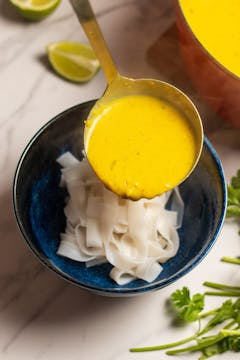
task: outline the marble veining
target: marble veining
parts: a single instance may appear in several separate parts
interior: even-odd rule
[[[15,221],[12,205],[12,183],[16,165],[22,151],[36,131],[56,114],[76,104],[99,97],[106,87],[106,81],[101,71],[88,83],[81,85],[70,83],[58,77],[51,69],[47,61],[45,47],[50,42],[69,40],[86,42],[86,38],[67,0],[63,0],[55,12],[43,21],[35,23],[24,21],[15,11],[7,0],[0,0],[0,166],[0,239],[1,243],[0,260],[0,359],[7,360],[66,360],[108,360],[169,359],[164,353],[130,354],[128,349],[133,346],[154,345],[189,335],[192,331],[191,327],[182,329],[172,327],[171,322],[166,313],[165,301],[172,291],[185,285],[191,287],[192,291],[201,291],[203,280],[212,280],[239,283],[240,277],[234,267],[220,264],[219,260],[222,255],[237,256],[239,252],[238,224],[226,222],[216,244],[210,253],[198,267],[176,283],[162,290],[135,298],[121,299],[100,297],[84,291],[65,282],[40,264],[22,239]],[[133,77],[150,77],[168,80],[175,83],[189,93],[201,109],[207,134],[219,153],[228,180],[240,166],[239,155],[240,147],[238,130],[231,129],[225,124],[203,104],[188,82],[177,51],[177,40],[174,31],[174,14],[170,0],[91,0],[93,6],[113,57],[121,73]],[[238,359],[238,354],[226,354],[223,359],[229,360]],[[215,306],[218,299],[209,299],[210,303]],[[190,355],[188,359],[197,359],[196,355]]]

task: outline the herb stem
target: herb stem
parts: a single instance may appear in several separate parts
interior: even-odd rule
[[[223,284],[211,282],[206,281],[206,282],[203,283],[203,285],[209,287],[222,290],[226,290],[227,288],[227,290],[240,291],[240,287],[238,286],[231,286]]]
[[[211,336],[208,341],[207,339],[203,342],[199,344],[183,348],[174,350],[170,350],[166,352],[169,355],[174,355],[179,353],[186,352],[197,351],[212,345],[220,341],[227,336],[229,335],[227,334],[225,335],[221,333],[215,336]]]
[[[216,314],[219,309],[220,308],[216,308],[216,309],[211,310],[207,312],[200,314],[200,319],[208,317]]]
[[[234,324],[235,326],[236,321],[234,320],[233,320],[226,325],[224,327],[222,330],[224,329],[225,330],[231,328]]]
[[[210,331],[210,327],[209,329],[208,324],[206,327],[201,330],[203,331],[201,331],[197,334],[198,336],[198,338],[203,335]],[[223,329],[228,329],[232,327],[232,326],[236,324],[236,321],[235,320],[231,320],[228,324],[227,323]]]
[[[219,332],[223,335],[226,336],[239,336],[240,334],[240,330],[235,330],[223,329]]]
[[[214,291],[216,292],[212,291],[207,291],[203,294],[213,296],[223,296],[236,297],[240,297],[240,291]]]
[[[240,259],[238,258],[232,258],[224,256],[224,257],[221,258],[221,261],[224,262],[230,263],[233,264],[240,265]]]
[[[153,351],[167,349],[173,347],[179,346],[196,339],[197,337],[197,335],[193,335],[193,336],[187,338],[174,342],[161,345],[157,346],[143,347],[136,348],[132,348],[131,347],[130,352],[142,352]]]

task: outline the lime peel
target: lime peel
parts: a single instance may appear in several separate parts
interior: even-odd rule
[[[48,45],[47,48],[48,57],[51,64],[55,71],[64,78],[71,81],[76,82],[84,82],[88,81],[95,75],[98,70],[100,66],[99,62],[94,52],[90,46],[83,43],[69,42],[65,42],[53,43]]]
[[[99,67],[99,61],[97,60],[88,60],[86,63],[86,59],[84,56],[71,54],[65,55],[67,54],[60,50],[55,50],[55,53],[72,61],[76,63],[77,65],[85,67],[90,71],[95,71],[96,67]]]
[[[40,20],[47,16],[52,12],[55,10],[55,9],[59,4],[61,0],[45,0],[44,3],[39,4],[39,1],[31,0],[10,0],[11,4],[16,8],[23,17],[29,20]]]

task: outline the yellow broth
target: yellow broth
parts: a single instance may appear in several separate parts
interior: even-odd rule
[[[234,0],[180,0],[180,4],[184,15],[191,29],[196,37],[207,51],[221,64],[240,78],[240,0]]]
[[[96,119],[89,134],[86,149],[87,157],[95,172],[109,189],[121,196],[136,200],[140,198],[151,198],[164,192],[174,187],[184,179],[192,168],[196,157],[196,150],[194,134],[186,118],[176,107],[165,101],[154,97],[142,95],[121,97],[107,104],[98,106],[93,115]],[[91,122],[87,122],[86,127],[91,126]]]

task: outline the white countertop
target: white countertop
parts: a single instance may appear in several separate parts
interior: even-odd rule
[[[35,23],[27,22],[20,18],[6,0],[0,0],[0,147],[1,151],[0,164],[1,175],[0,188],[0,239],[1,243],[0,262],[0,359],[33,360],[37,359],[50,360],[109,360],[170,359],[164,352],[137,354],[128,353],[131,346],[155,345],[180,338],[193,332],[191,326],[181,329],[172,327],[164,305],[167,298],[174,290],[188,285],[192,291],[203,291],[202,282],[206,280],[220,282],[239,283],[240,273],[233,265],[219,263],[222,255],[237,256],[240,252],[240,241],[238,233],[238,225],[234,223],[225,223],[215,246],[197,268],[171,286],[156,292],[126,299],[100,297],[84,291],[67,283],[42,265],[32,254],[26,245],[17,228],[12,207],[12,185],[15,168],[21,153],[28,142],[37,130],[56,114],[74,105],[100,96],[105,89],[106,81],[101,71],[89,83],[82,85],[74,84],[63,80],[51,71],[46,58],[45,47],[48,43],[66,40],[87,41],[68,1],[64,0],[52,15],[40,22]],[[173,35],[161,35],[175,24],[170,1],[160,0],[93,0],[92,4],[112,54],[122,74],[134,77],[152,77],[171,81],[191,94],[199,107],[202,115],[206,133],[218,151],[228,181],[240,166],[240,132],[227,126],[203,104],[199,102],[198,96],[192,92],[180,64],[180,57],[174,56],[176,49],[176,40]],[[230,360],[239,358],[238,354],[227,353],[218,358]],[[215,306],[222,299],[208,298],[209,306]],[[198,359],[197,353],[180,358]]]

